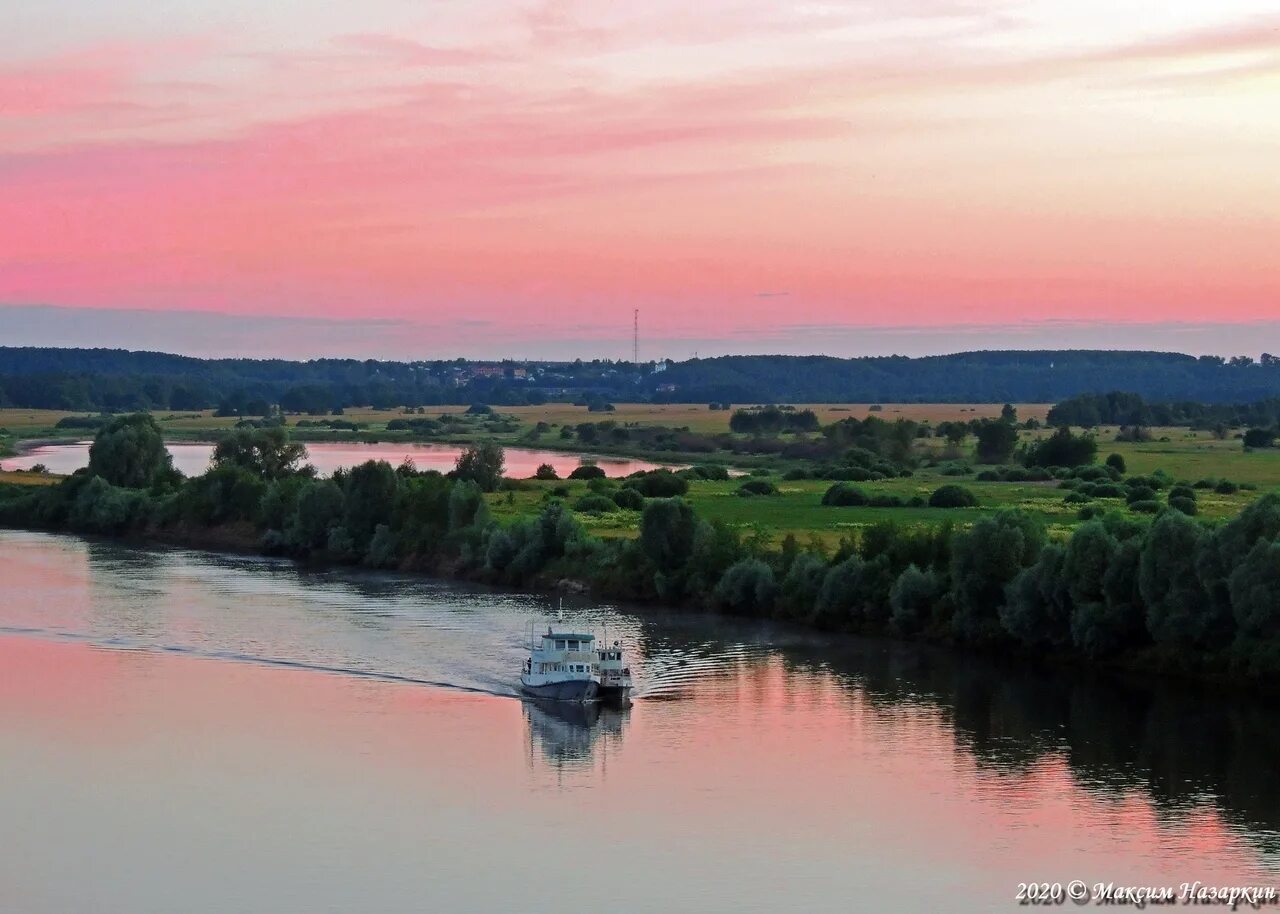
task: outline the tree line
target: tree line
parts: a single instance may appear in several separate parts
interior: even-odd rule
[[[664,370],[622,362],[525,362],[518,366],[450,360],[408,362],[346,359],[201,359],[169,354],[96,349],[0,348],[0,406],[73,410],[222,409],[239,416],[266,405],[279,405],[291,412],[318,413],[360,405],[393,407],[483,402],[507,406],[564,399],[587,403],[651,401],[772,404],[790,402],[1055,402],[1098,390],[1126,390],[1155,402],[1246,403],[1280,397],[1280,359],[1265,353],[1260,360],[1145,352],[1079,351],[974,352],[918,358],[897,356],[844,359],[813,356],[736,356],[663,363]]]
[[[52,487],[0,487],[0,522],[7,525],[227,542],[306,560],[425,570],[512,586],[546,586],[565,579],[582,581],[603,598],[656,601],[741,615],[784,618],[823,628],[938,640],[1000,651],[1012,648],[1093,662],[1150,666],[1265,685],[1280,671],[1280,496],[1267,494],[1225,525],[1209,527],[1170,507],[1146,519],[1111,512],[1084,523],[1065,541],[1051,540],[1038,520],[1016,508],[981,517],[970,526],[917,527],[883,521],[865,528],[833,549],[789,537],[776,549],[765,538],[701,519],[690,504],[664,487],[632,487],[629,505],[642,513],[636,539],[594,537],[571,508],[550,492],[538,513],[505,525],[492,520],[483,491],[522,484],[502,477],[502,449],[490,440],[462,456],[454,473],[423,472],[372,461],[320,479],[305,462],[305,449],[279,428],[238,430],[218,442],[208,472],[186,480],[175,471],[151,416],[117,417],[97,432],[87,469]]]

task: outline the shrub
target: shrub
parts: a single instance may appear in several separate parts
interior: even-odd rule
[[[580,498],[574,505],[574,510],[581,513],[596,514],[610,513],[618,507],[614,499],[603,495],[595,494],[589,494]]]
[[[574,480],[588,480],[596,478],[602,478],[606,476],[605,471],[597,465],[584,463],[575,468],[569,475],[568,478]]]
[[[960,460],[953,460],[944,462],[938,466],[938,472],[944,476],[966,476],[973,473],[973,469],[967,462]]]
[[[1218,494],[1227,495],[1236,494],[1239,490],[1238,485],[1228,480],[1222,480],[1214,487],[1214,491]]]
[[[614,503],[620,508],[627,510],[634,510],[639,511],[644,509],[644,496],[637,490],[629,486],[624,486],[612,495]]]
[[[868,504],[868,496],[860,489],[843,482],[839,482],[829,488],[822,498],[821,505],[828,506],[848,507],[853,506],[864,506]]]
[[[1170,507],[1188,516],[1195,516],[1197,513],[1197,504],[1194,499],[1171,495],[1167,501]]]
[[[1243,440],[1243,445],[1245,449],[1264,448],[1269,448],[1273,446],[1275,441],[1276,435],[1273,429],[1255,428],[1250,428],[1244,433]]]
[[[543,463],[538,466],[533,477],[539,480],[557,480],[560,478],[554,467],[548,463]]]
[[[1069,428],[1059,428],[1055,434],[1033,444],[1027,449],[1024,462],[1028,466],[1081,466],[1093,463],[1097,450],[1096,440],[1090,435],[1074,436]]]
[[[1092,500],[1090,495],[1082,491],[1074,491],[1068,493],[1063,500],[1063,504],[1085,504]]]
[[[766,480],[760,479],[750,479],[740,485],[736,491],[736,494],[743,497],[762,496],[770,496],[778,494],[776,486]]]
[[[1194,489],[1185,485],[1179,484],[1170,489],[1168,497],[1171,499],[1176,497],[1180,497],[1190,499],[1194,501],[1197,497]]]
[[[1159,512],[1161,508],[1161,503],[1153,499],[1143,499],[1145,500],[1134,501],[1129,503],[1129,510],[1139,513],[1155,514]]]
[[[688,481],[665,469],[660,469],[648,472],[633,474],[628,479],[627,484],[634,488],[647,498],[669,498],[684,495],[688,490]]]
[[[1105,462],[1106,466],[1110,467],[1122,474],[1126,473],[1127,468],[1125,459],[1120,453],[1112,453],[1107,457]]]
[[[1143,485],[1137,485],[1128,487],[1125,498],[1130,504],[1141,501],[1150,501],[1156,499],[1156,491],[1149,486]]]
[[[1114,483],[1103,483],[1093,485],[1091,495],[1095,498],[1122,498],[1126,497],[1126,492],[1124,488]]]
[[[896,508],[905,507],[905,502],[900,497],[883,493],[872,495],[869,500],[869,506],[880,508]]]
[[[948,484],[937,489],[929,498],[929,506],[939,508],[960,508],[975,507],[978,503],[976,498],[971,491],[958,485]]]

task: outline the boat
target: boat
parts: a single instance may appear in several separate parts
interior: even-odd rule
[[[522,692],[533,697],[559,701],[588,702],[597,700],[600,684],[599,667],[594,635],[570,632],[556,632],[549,628],[536,644],[531,639],[529,659],[525,661],[521,676]]]
[[[628,701],[633,685],[630,670],[626,663],[621,643],[615,640],[611,645],[599,647],[596,651],[600,682],[598,693],[600,699],[624,703]]]

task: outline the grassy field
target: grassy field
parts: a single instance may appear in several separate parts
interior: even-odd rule
[[[918,495],[926,499],[936,488],[955,482],[973,491],[980,505],[970,509],[831,507],[821,505],[821,497],[833,483],[825,480],[784,481],[771,477],[780,494],[746,498],[735,494],[741,480],[692,482],[687,497],[703,518],[725,522],[745,533],[759,532],[775,544],[791,533],[803,542],[816,538],[830,545],[861,527],[886,519],[905,525],[935,525],[948,520],[963,527],[1000,508],[1018,507],[1040,517],[1052,535],[1061,537],[1078,524],[1077,506],[1063,503],[1066,493],[1054,483],[1001,483],[943,476],[934,472],[920,471],[913,477],[855,484],[869,495],[892,494],[907,498]],[[550,482],[527,481],[521,491],[495,493],[488,497],[494,517],[508,521],[536,512],[557,486],[569,487],[568,505],[589,492],[585,482]],[[1262,489],[1223,496],[1207,490],[1197,493],[1200,516],[1209,519],[1229,518],[1259,496]],[[631,536],[638,532],[639,512],[618,511],[599,516],[581,515],[584,525],[599,535]],[[1123,499],[1101,500],[1094,503],[1105,508],[1124,509]]]
[[[517,417],[523,425],[531,427],[542,421],[557,426],[613,420],[621,424],[654,425],[689,428],[693,431],[712,433],[728,431],[731,411],[710,410],[706,404],[618,404],[614,412],[589,412],[587,407],[563,403],[549,403],[538,406],[494,407],[496,412]],[[999,416],[1002,404],[883,404],[881,410],[872,413],[869,404],[795,404],[796,409],[812,409],[823,424],[852,416],[862,418],[874,414],[886,419],[905,418],[936,422]],[[66,416],[82,416],[86,413],[48,410],[0,409],[0,428],[6,428],[21,438],[54,434],[56,423]],[[212,409],[198,412],[159,411],[154,414],[167,433],[183,435],[224,430],[235,425],[236,417],[214,417]],[[386,423],[403,415],[400,410],[378,410],[367,408],[348,408],[340,419],[367,425],[374,429],[385,428]],[[1050,407],[1046,404],[1017,404],[1020,419],[1038,418],[1043,421]],[[426,406],[424,415],[459,414],[466,411],[467,406]],[[287,423],[292,427],[300,420],[323,417],[290,416]]]
[[[768,477],[781,489],[777,496],[744,498],[734,494],[740,482],[694,482],[688,496],[702,516],[723,521],[746,531],[759,530],[775,542],[791,532],[802,539],[816,537],[831,543],[860,526],[888,518],[904,524],[936,524],[948,519],[963,525],[1001,507],[1020,507],[1041,516],[1052,531],[1064,532],[1078,523],[1076,506],[1063,504],[1064,492],[1053,483],[1002,483],[944,476],[924,468],[913,477],[858,484],[866,493],[926,497],[941,485],[952,481],[970,488],[980,500],[979,508],[958,510],[889,508],[830,508],[819,505],[830,481],[781,482],[778,474]],[[1114,451],[1126,458],[1129,474],[1148,474],[1160,468],[1180,482],[1212,478],[1255,485],[1259,489],[1228,495],[1199,490],[1200,516],[1211,519],[1230,517],[1263,492],[1280,487],[1280,448],[1246,453],[1238,439],[1216,440],[1210,433],[1178,428],[1151,429],[1153,440],[1140,443],[1116,441],[1117,428],[1098,428],[1099,461]],[[711,411],[703,404],[623,404],[613,413],[589,413],[586,408],[557,403],[534,407],[499,408],[497,412],[519,418],[520,430],[499,437],[508,446],[518,444],[522,435],[538,422],[561,425],[612,419],[616,422],[684,426],[704,432],[727,431],[730,411]],[[874,415],[939,421],[999,415],[1000,404],[886,404]],[[556,485],[569,485],[571,503],[587,491],[585,483],[529,483],[521,491],[491,495],[491,506],[496,516],[509,519],[535,511]],[[236,424],[234,418],[218,418],[209,411],[156,414],[165,435],[174,438],[210,437]],[[0,409],[0,429],[8,430],[8,440],[49,436],[58,419],[71,414],[66,412]],[[634,535],[639,521],[638,513],[621,511],[598,517],[584,515],[586,526],[603,535]],[[375,436],[390,420],[404,416],[400,410],[349,409],[341,419],[368,425]],[[811,405],[824,424],[846,416],[869,416],[868,404]],[[931,438],[916,442],[920,458],[948,458],[946,440]],[[32,484],[46,484],[51,478],[7,472],[0,480]],[[1019,418],[1044,418],[1048,406],[1019,404]],[[425,416],[465,412],[464,406],[427,408]],[[558,434],[542,435],[537,446],[556,446]],[[958,456],[972,460],[972,439],[960,448]],[[313,440],[343,435],[305,430]],[[1048,430],[1021,433],[1024,439],[1050,434]],[[1099,506],[1121,508],[1122,502],[1100,501]],[[90,433],[79,430],[62,434],[82,438]],[[289,417],[290,426],[305,417]]]
[[[51,485],[58,483],[63,477],[45,474],[22,472],[12,472],[0,470],[0,484],[8,484],[38,486]]]

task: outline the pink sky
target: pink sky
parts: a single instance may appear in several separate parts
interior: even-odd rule
[[[1019,345],[1018,327],[1038,327],[1036,345],[1053,345],[1054,326],[1107,328],[1093,344],[1106,345],[1117,325],[1246,327],[1280,318],[1280,14],[1266,2],[999,2],[995,0],[913,0],[780,4],[758,0],[621,4],[471,0],[461,3],[184,0],[170,4],[55,0],[0,9],[0,305],[93,308],[142,323],[138,310],[337,322],[375,319],[397,329],[393,341],[351,339],[347,354],[521,354],[520,349],[621,357],[634,308],[641,308],[651,357],[713,351],[805,350],[862,355],[859,331],[941,334],[935,349]],[[1183,333],[1190,351],[1226,346]],[[18,332],[6,326],[10,342],[58,342]],[[178,330],[167,349],[199,349]],[[945,346],[952,324],[963,344]]]

